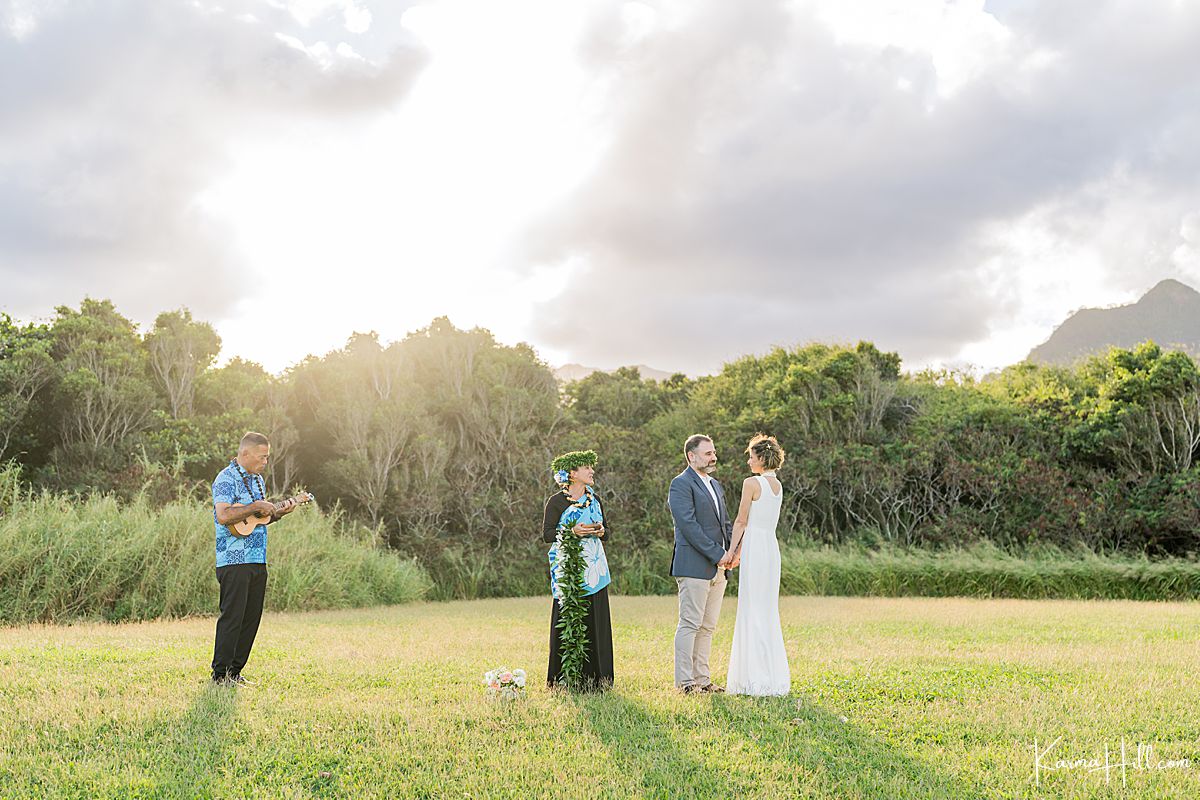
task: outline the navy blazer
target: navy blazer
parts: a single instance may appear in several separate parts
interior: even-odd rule
[[[732,537],[732,524],[729,518],[722,487],[714,478],[712,482],[718,501],[718,508],[714,509],[712,498],[701,477],[689,466],[671,481],[668,502],[674,523],[674,549],[670,574],[677,577],[691,577],[711,580],[716,575],[717,563],[729,548]],[[730,570],[725,569],[725,577],[729,577]]]

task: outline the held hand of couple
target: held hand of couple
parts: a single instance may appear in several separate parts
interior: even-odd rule
[[[740,547],[737,553],[732,553],[727,550],[721,559],[716,566],[726,569],[736,568],[740,563]]]

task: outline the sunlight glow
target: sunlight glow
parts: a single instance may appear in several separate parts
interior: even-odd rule
[[[340,347],[353,330],[376,329],[384,339],[398,338],[443,314],[461,326],[483,325],[509,344],[520,340],[533,301],[551,297],[562,285],[546,272],[518,278],[505,270],[506,259],[520,230],[587,174],[601,146],[580,106],[586,99],[585,77],[574,60],[575,34],[584,17],[574,5],[532,1],[514,4],[442,3],[408,9],[402,21],[428,48],[431,58],[409,96],[396,109],[373,121],[310,122],[235,145],[229,174],[203,195],[200,206],[232,229],[238,249],[250,270],[228,318],[216,324],[226,343],[223,356],[256,356],[268,369],[279,370],[306,354]],[[265,298],[282,313],[266,313],[269,325],[258,327],[263,315],[254,311]],[[319,42],[316,58],[340,48]]]

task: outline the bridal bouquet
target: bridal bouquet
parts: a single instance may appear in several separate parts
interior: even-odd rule
[[[526,672],[520,669],[510,670],[505,667],[489,670],[484,675],[484,682],[489,698],[495,699],[514,700],[522,696],[523,691],[526,681]]]

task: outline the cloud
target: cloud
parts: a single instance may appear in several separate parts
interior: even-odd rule
[[[230,142],[305,122],[351,120],[390,109],[402,100],[423,65],[423,54],[414,43],[394,40],[388,53],[368,60],[345,41],[330,46],[322,37],[370,27],[369,12],[352,2],[338,4],[337,28],[323,29],[312,18],[302,25],[287,9],[249,0],[210,6],[200,3],[109,0],[69,4],[0,3],[0,150],[0,309],[24,317],[43,315],[56,304],[77,302],[83,294],[113,298],[124,312],[144,319],[165,308],[187,304],[201,317],[220,318],[232,298],[257,292],[226,228],[205,214],[196,199],[224,171]]]
[[[878,24],[838,13],[838,3],[709,2],[693,4],[641,3],[597,18],[579,48],[605,98],[596,116],[609,124],[606,155],[570,198],[529,231],[523,256],[529,265],[574,265],[567,289],[536,312],[533,340],[553,341],[578,360],[606,365],[633,359],[666,367],[706,372],[732,357],[780,343],[868,338],[916,363],[952,358],[966,346],[1028,321],[997,270],[1017,268],[1035,229],[1048,239],[1037,253],[1040,268],[1054,271],[1053,252],[1084,248],[1101,273],[1097,285],[1153,284],[1156,272],[1177,270],[1169,240],[1157,261],[1118,246],[1097,252],[1095,220],[1120,218],[1139,231],[1166,231],[1178,247],[1184,218],[1200,209],[1200,156],[1193,147],[1200,124],[1200,7],[1172,2],[1012,4],[992,17],[981,3],[874,3]],[[1130,187],[1150,203],[1121,202]]]

